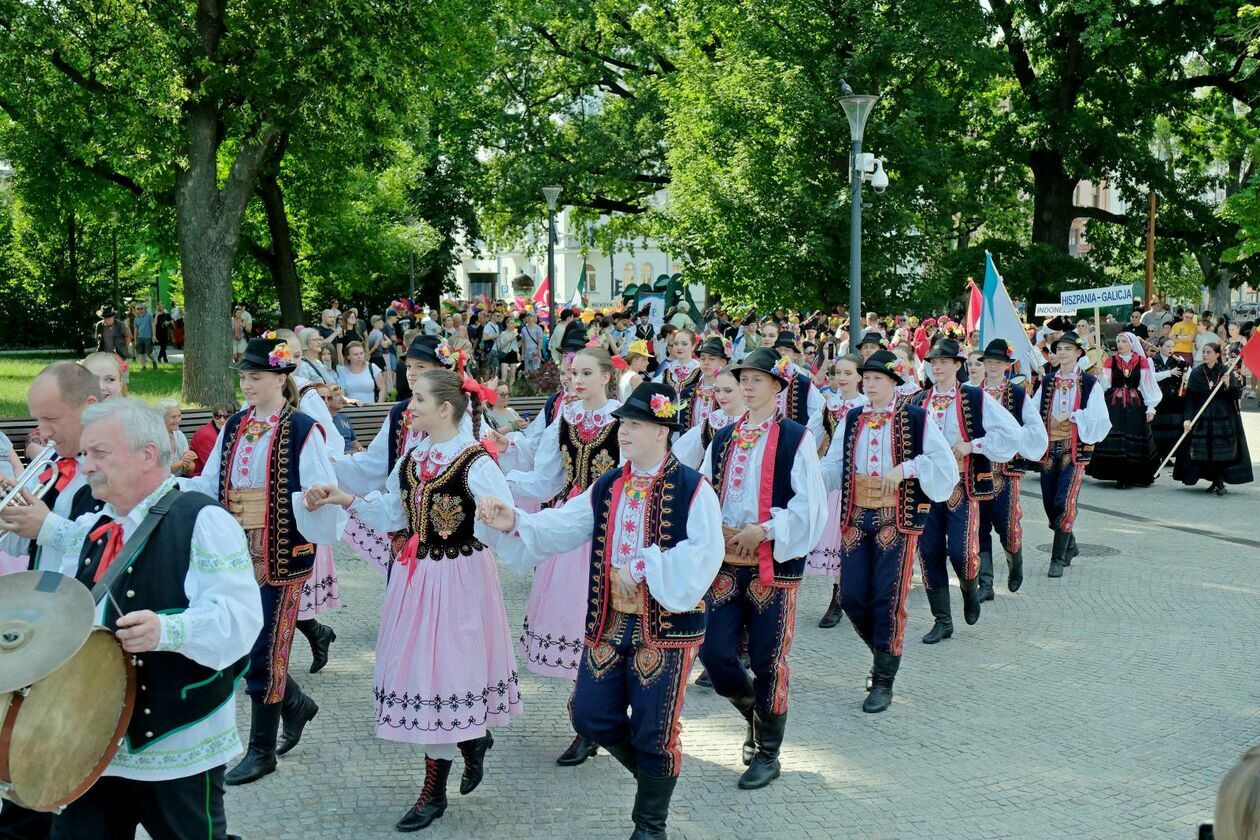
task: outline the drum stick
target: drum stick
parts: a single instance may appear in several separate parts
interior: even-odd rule
[[[117,602],[109,589],[106,589],[106,594],[110,602],[117,612],[119,617],[120,617],[126,614],[125,612]]]

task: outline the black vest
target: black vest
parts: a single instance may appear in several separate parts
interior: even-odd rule
[[[770,507],[785,508],[795,494],[791,482],[791,470],[806,430],[804,426],[789,419],[781,418],[776,421],[779,429],[779,435],[773,468],[771,499]],[[720,498],[724,497],[726,487],[725,470],[729,454],[735,443],[735,431],[739,424],[737,420],[717,432],[711,445],[710,456],[712,473],[710,479]],[[775,584],[798,584],[804,574],[805,560],[803,556],[784,562],[774,561]]]
[[[960,478],[968,499],[975,500],[991,500],[996,495],[992,464],[986,456],[974,452],[965,456]],[[970,441],[985,435],[983,420],[983,407],[984,393],[982,389],[961,383],[958,387],[957,409],[952,406],[950,410],[961,410],[960,426],[964,441]],[[932,397],[935,393],[934,389],[926,389],[914,395],[912,403],[926,411]]]
[[[393,472],[399,458],[403,453],[403,446],[407,432],[406,426],[403,422],[403,416],[411,400],[398,401],[390,410],[387,419],[387,476]]]
[[[468,477],[473,463],[490,454],[478,443],[466,448],[436,477],[422,485],[415,460],[411,458],[400,472],[400,493],[408,530],[403,539],[413,534],[418,536],[417,560],[427,557],[433,560],[470,556],[484,546],[474,535],[476,501],[469,486]]]
[[[896,408],[892,418],[891,455],[894,467],[923,454],[924,423],[931,422],[925,410],[912,405]],[[854,500],[858,496],[855,486],[856,468],[855,455],[861,416],[865,407],[854,407],[847,415],[843,441],[842,480],[843,527],[850,528],[856,511]],[[922,534],[932,502],[923,491],[917,478],[907,478],[897,486],[896,528],[903,534]]]
[[[803,374],[797,373],[792,378],[785,390],[783,416],[802,425],[807,425],[809,413],[808,402],[811,381],[809,377]]]
[[[702,377],[702,371],[698,364],[690,375],[681,380],[677,378],[677,372],[673,366],[668,367],[662,379],[663,383],[674,388],[679,400],[687,404],[679,410],[678,421],[684,430],[692,426],[692,413],[694,409],[694,397]]]
[[[555,420],[564,395],[564,391],[559,391],[550,395],[546,400],[543,408],[545,421],[546,425],[549,425]]]
[[[136,655],[137,706],[126,733],[129,750],[137,752],[171,734],[207,717],[233,698],[235,683],[247,670],[248,656],[220,671],[212,670],[176,652],[152,651]],[[119,576],[110,590],[114,600],[124,611],[151,610],[159,614],[182,612],[190,605],[183,587],[189,570],[191,540],[197,517],[204,508],[218,506],[214,500],[199,492],[182,492],[172,503],[169,511],[148,538],[127,572]],[[90,588],[107,540],[85,541],[75,577]],[[112,601],[105,599],[104,625],[115,630],[118,615]],[[108,517],[102,517],[99,524],[109,523]]]
[[[591,486],[597,478],[618,465],[620,459],[618,436],[619,421],[614,419],[599,430],[590,441],[583,441],[577,429],[561,414],[559,422],[559,446],[566,482],[559,494],[552,501],[550,506],[561,506],[575,488],[579,493]]]
[[[611,614],[611,581],[615,574],[606,550],[615,528],[612,519],[617,513],[613,505],[613,487],[632,469],[628,463],[624,468],[609,470],[594,482],[590,496],[595,522],[592,544],[586,627],[586,644],[593,647],[599,643]],[[647,498],[642,527],[646,545],[656,545],[665,550],[686,539],[689,506],[702,480],[702,475],[669,455]],[[645,584],[638,588],[642,596],[642,619],[640,625],[644,643],[650,647],[667,648],[690,648],[702,643],[707,623],[706,605],[702,599],[693,610],[675,613],[665,610],[650,594]]]
[[[1057,371],[1051,371],[1042,382],[1040,412],[1048,432],[1053,421],[1051,412],[1056,385],[1059,376]],[[1094,445],[1081,443],[1074,424],[1072,424],[1072,433],[1069,440],[1071,457],[1074,464],[1088,464],[1092,458]],[[1074,409],[1086,409],[1097,378],[1081,370],[1077,387],[1077,404]],[[1042,460],[1042,466],[1049,469],[1052,465],[1053,441]]]
[[[1007,381],[995,399],[1015,417],[1022,427],[1024,406],[1029,394],[1024,387]],[[1001,472],[1005,475],[1021,475],[1026,471],[1027,465],[1026,460],[1017,454],[1008,463],[1000,465]]]

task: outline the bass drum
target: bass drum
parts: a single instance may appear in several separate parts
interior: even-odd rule
[[[24,689],[0,695],[0,794],[19,805],[38,812],[52,812],[79,798],[99,778],[115,754],[131,718],[136,688],[133,662],[110,631],[99,627],[93,629],[80,649],[63,665]]]

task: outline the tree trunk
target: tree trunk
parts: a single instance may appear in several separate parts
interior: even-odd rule
[[[273,168],[268,168],[259,176],[258,191],[264,208],[270,236],[272,260],[269,265],[276,287],[279,302],[281,325],[291,329],[303,320],[300,280],[297,272],[290,226],[277,171]]]
[[[1032,242],[1046,244],[1063,253],[1069,253],[1071,227],[1075,217],[1074,206],[1074,193],[1077,181],[1065,171],[1061,154],[1051,150],[1036,150],[1030,153],[1029,162],[1034,181],[1033,190],[1034,196]]]
[[[67,217],[67,244],[68,256],[67,275],[65,279],[65,284],[67,291],[66,299],[73,306],[80,300],[79,287],[78,232],[76,212],[72,210]],[[86,346],[83,333],[80,329],[73,332],[76,353],[81,359],[86,353]]]

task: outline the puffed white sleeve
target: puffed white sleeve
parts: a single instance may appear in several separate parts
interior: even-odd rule
[[[812,435],[807,430],[802,437],[790,474],[793,494],[786,508],[770,508],[770,521],[760,523],[769,533],[774,542],[774,558],[776,562],[786,562],[803,556],[815,547],[821,538],[827,519],[827,494],[824,486],[817,453],[817,445]]]
[[[541,408],[523,431],[511,432],[506,435],[509,445],[507,451],[500,454],[499,461],[500,468],[505,474],[515,471],[527,471],[533,467],[535,455],[547,427],[546,410]]]
[[[333,461],[344,457],[345,442],[343,437],[338,430],[324,401],[315,389],[309,389],[300,397],[299,410],[303,413],[313,418],[320,426],[324,430],[328,454]]]
[[[1112,362],[1109,357],[1102,365],[1100,370],[1096,373],[1096,377],[1099,383],[1102,387],[1104,391],[1110,389],[1112,380]]]
[[[77,570],[82,547],[93,524],[100,519],[101,513],[86,513],[73,520],[52,514],[46,518],[36,539],[39,550],[39,571],[57,571],[65,575],[74,576]]]
[[[594,527],[594,515],[591,502],[591,488],[557,508],[551,508],[532,513],[516,510],[516,526],[511,534],[487,528],[485,543],[491,546],[499,560],[506,567],[519,573],[527,571],[552,555],[577,548],[592,538]],[[509,501],[508,497],[502,496],[503,501]]]
[[[347,509],[362,524],[382,534],[404,530],[407,526],[405,515],[402,505],[399,474],[409,456],[400,457],[393,471],[387,476],[383,490],[374,490],[361,497],[357,497]]]
[[[811,411],[807,419],[806,427],[814,436],[816,441],[821,441],[824,435],[823,416],[822,410],[816,413]]]
[[[1022,424],[1019,454],[1029,460],[1038,461],[1044,456],[1048,446],[1048,432],[1037,408],[1038,403],[1030,397],[1024,399],[1021,416]]]
[[[1147,411],[1154,411],[1161,400],[1163,395],[1161,390],[1156,381],[1152,366],[1149,361],[1144,361],[1141,366],[1139,385]]]
[[[995,463],[1005,463],[1017,455],[1022,435],[1022,427],[1010,412],[988,394],[982,392],[982,419],[985,432],[983,436],[972,441],[973,451],[984,455]]]
[[[647,546],[639,553],[645,564],[643,577],[653,598],[667,610],[677,612],[694,609],[711,585],[720,567],[725,554],[725,547],[721,526],[721,511],[716,494],[707,481],[702,480],[692,498],[688,512],[686,539],[665,550],[656,545]]]
[[[179,489],[186,492],[199,492],[216,499],[219,499],[219,488],[221,471],[223,467],[221,454],[223,441],[224,429],[220,429],[214,445],[209,453],[202,471],[198,476],[190,477],[175,477]]]
[[[292,508],[297,529],[310,542],[322,545],[333,545],[339,540],[348,522],[348,515],[345,509],[337,505],[325,505],[313,511],[308,511],[303,502],[303,494],[306,489],[316,484],[337,484],[337,478],[319,427],[311,431],[302,447],[299,459],[299,467],[303,488],[292,493]]]
[[[388,432],[389,421],[387,417],[366,449],[348,455],[335,461],[334,468],[337,484],[348,493],[359,496],[365,496],[372,492],[380,489],[388,476]]]
[[[678,437],[672,444],[672,453],[679,462],[694,469],[699,469],[705,453],[701,435],[702,427],[694,426]]]
[[[807,395],[807,406],[808,418],[811,422],[816,415],[821,419],[821,414],[825,406],[825,399],[817,386],[811,381],[808,388]],[[816,439],[821,435],[816,434]]]
[[[952,450],[943,434],[930,417],[925,417],[923,437],[923,453],[906,463],[905,476],[918,478],[922,491],[933,501],[943,502],[949,499],[959,479],[958,465]]]
[[[559,433],[561,424],[558,419],[545,428],[534,461],[533,469],[527,471],[521,470],[513,470],[507,474],[507,481],[514,499],[544,502],[553,499],[564,488],[565,478],[559,443]]]
[[[1105,393],[1100,383],[1094,383],[1089,399],[1085,408],[1078,409],[1072,412],[1071,419],[1076,425],[1080,441],[1087,444],[1096,444],[1105,438],[1111,429],[1111,422],[1105,399]]]
[[[848,419],[846,411],[838,421],[826,452],[820,460],[820,469],[826,490],[829,492],[841,489],[843,485],[843,459],[844,441]]]
[[[180,612],[161,614],[161,634],[158,650],[178,653],[208,668],[222,669],[249,653],[263,626],[262,604],[244,532],[230,513],[218,507],[206,507],[198,514],[192,535],[189,567],[183,587],[190,605]]]

